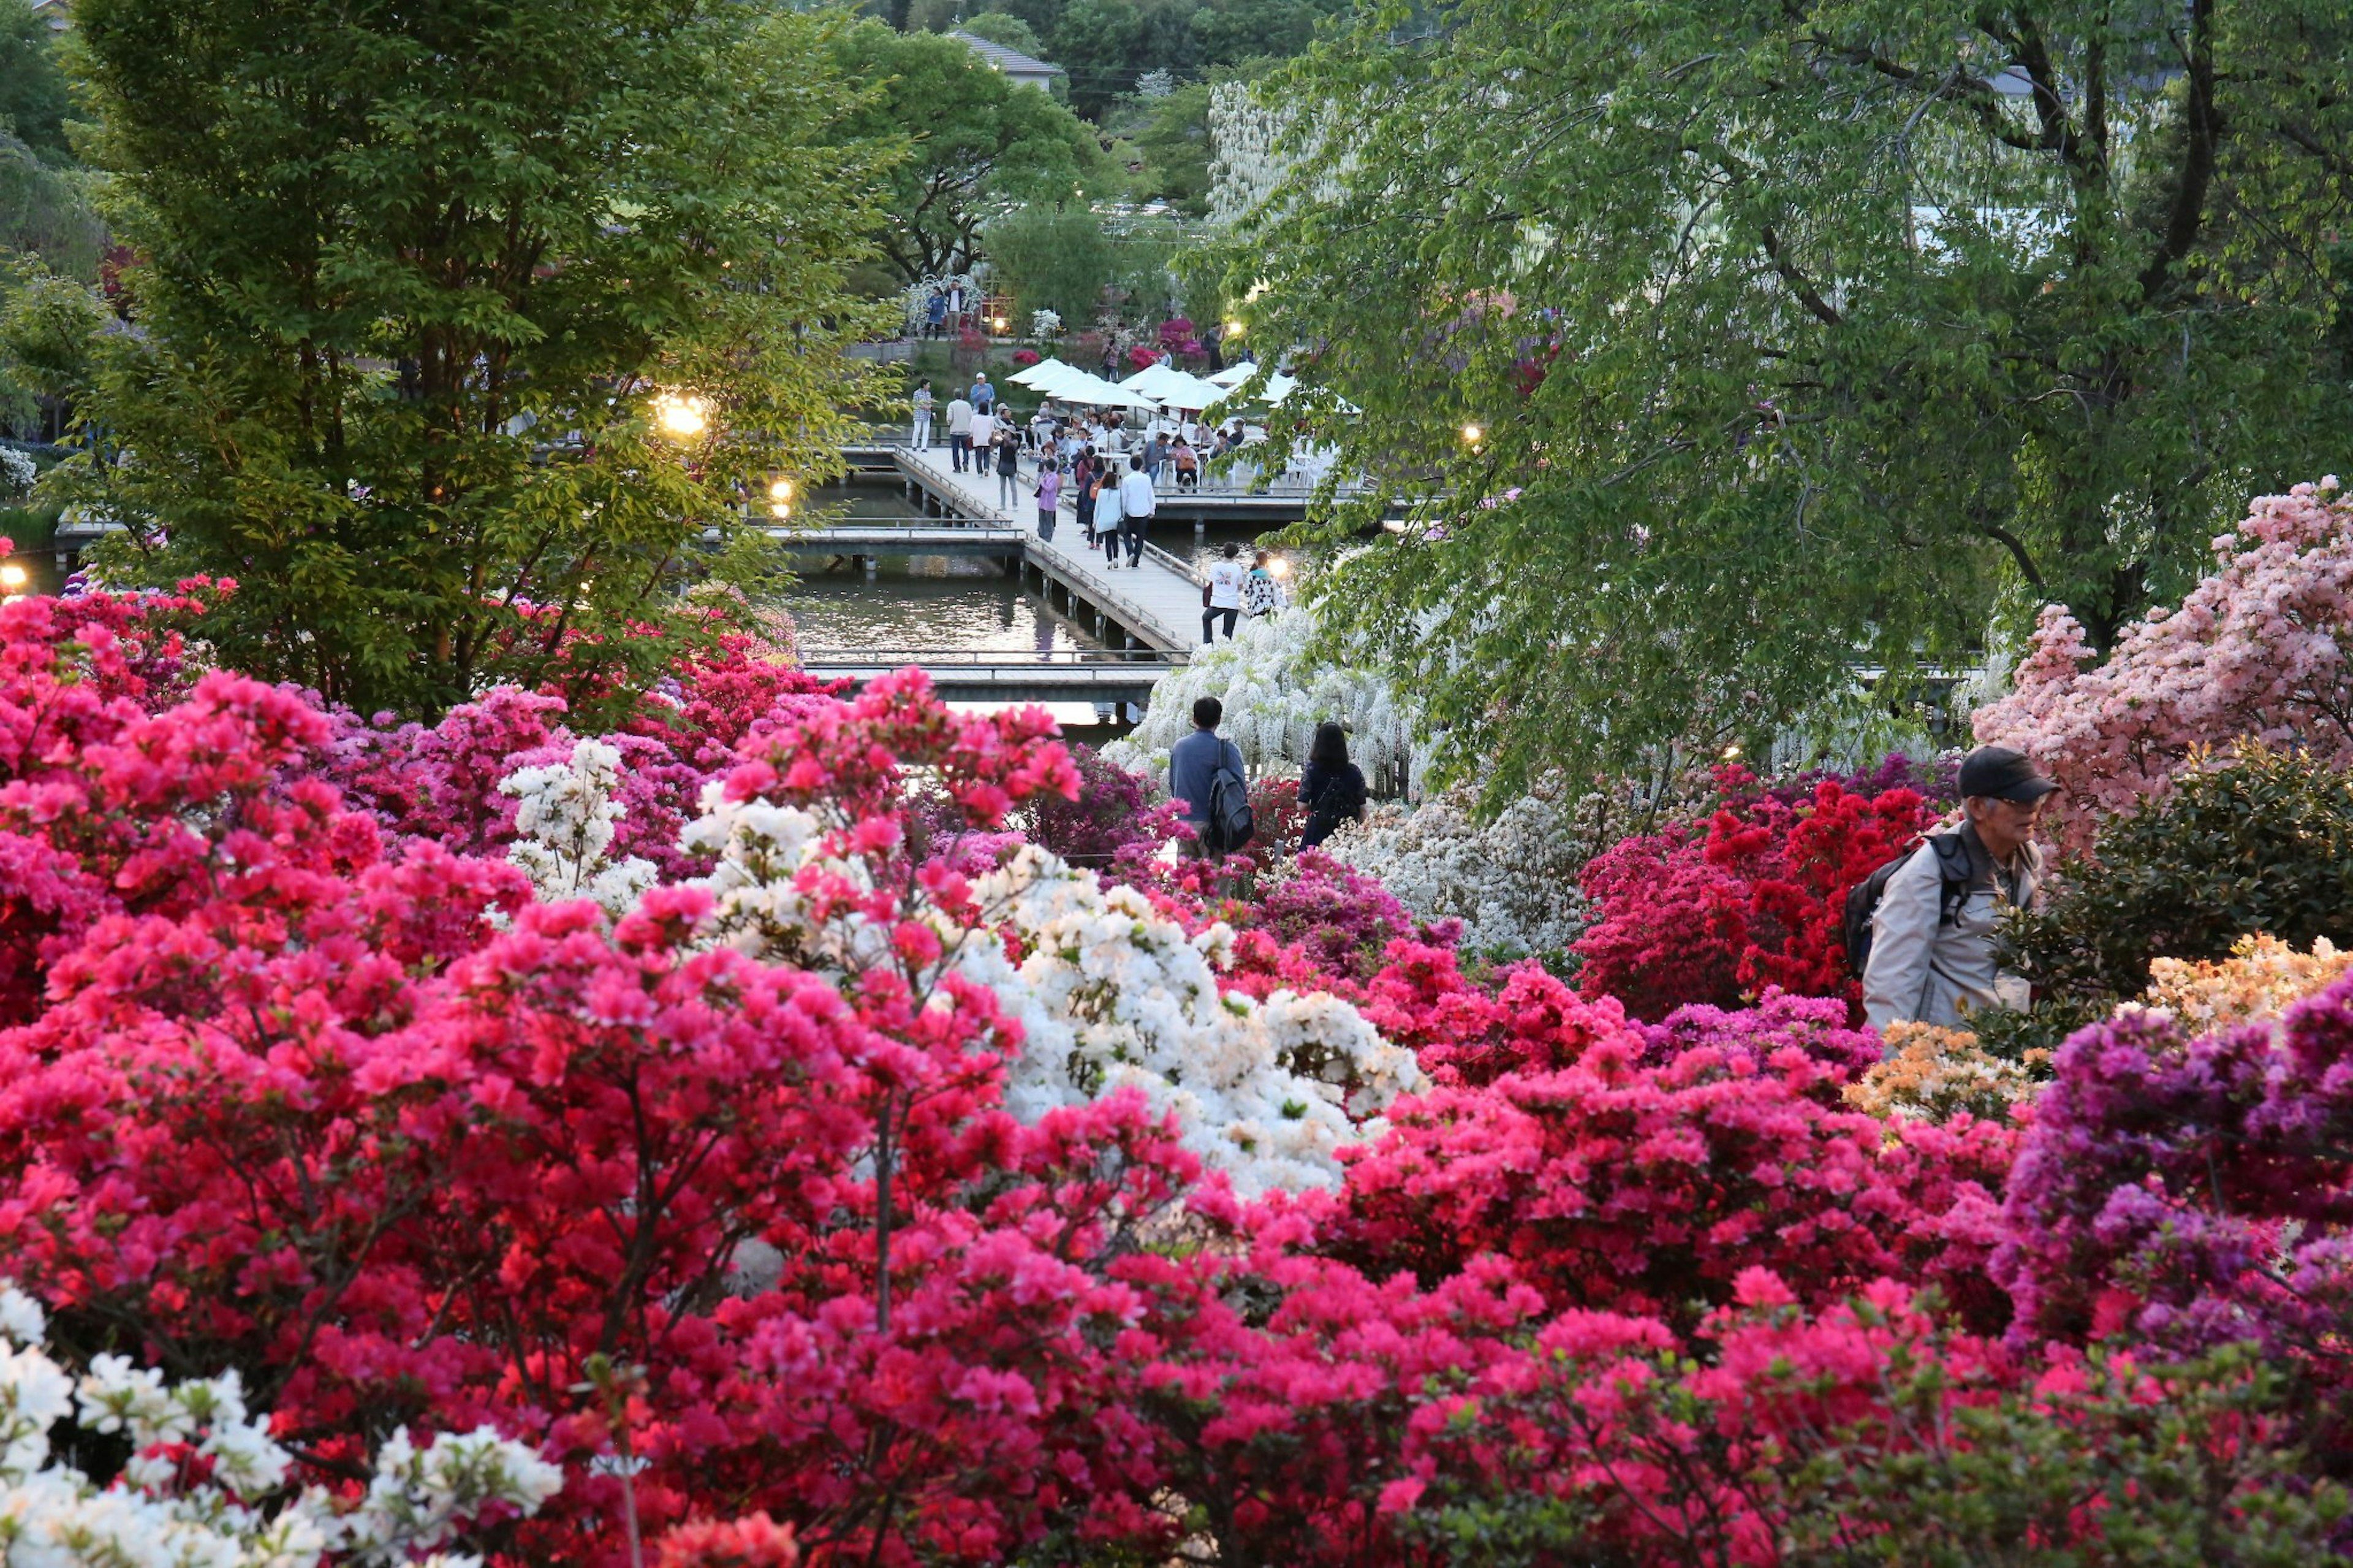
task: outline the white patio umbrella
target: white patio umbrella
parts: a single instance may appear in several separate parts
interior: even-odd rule
[[[1215,384],[1225,387],[1234,386],[1255,373],[1259,368],[1255,362],[1244,361],[1229,366],[1209,375],[1205,379]]]
[[[1064,373],[1074,373],[1077,369],[1056,358],[1049,357],[1033,365],[1013,374],[1008,380],[1037,390],[1047,391],[1047,384]]]
[[[1274,372],[1269,377],[1264,386],[1249,400],[1272,405],[1279,405],[1290,395],[1297,384],[1295,378],[1280,372]],[[1230,384],[1219,389],[1216,401],[1222,402],[1236,396],[1235,384]]]
[[[1099,406],[1114,406],[1131,408],[1149,408],[1155,406],[1155,400],[1142,393],[1081,371],[1067,385],[1059,386],[1052,395],[1068,401]]]

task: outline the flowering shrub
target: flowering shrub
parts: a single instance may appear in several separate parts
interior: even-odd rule
[[[1287,857],[1299,843],[1305,827],[1307,813],[1299,801],[1300,779],[1290,777],[1276,777],[1262,773],[1250,784],[1248,796],[1254,821],[1253,847],[1260,847],[1269,858]]]
[[[2200,1033],[2276,1020],[2294,1004],[2326,988],[2353,968],[2353,952],[2339,951],[2325,937],[2314,939],[2309,953],[2299,953],[2290,945],[2266,934],[2253,933],[2233,943],[2229,958],[2216,961],[2153,960],[2150,965],[2151,983],[2140,1005],[2169,1014]]]
[[[2353,982],[2342,980],[2290,1009],[2279,1027],[2242,1027],[2191,1037],[2176,1019],[2136,1010],[2075,1035],[2060,1051],[2017,1162],[2007,1201],[2008,1236],[1994,1264],[2017,1300],[2021,1331],[2072,1338],[2134,1331],[2175,1352],[2249,1339],[2306,1381],[2316,1442],[2340,1454],[2353,1409],[2341,1346],[2353,1313],[2347,1225],[2353,1213]]]
[[[1413,805],[1377,805],[1361,824],[1345,824],[1322,847],[1332,858],[1379,881],[1421,920],[1459,921],[1461,945],[1474,952],[1556,955],[1567,950],[1586,927],[1588,907],[1577,879],[1600,840],[1609,815],[1605,799],[1596,793],[1571,800],[1556,777],[1505,805],[1490,821],[1479,819],[1473,785],[1458,785]]]
[[[1945,1121],[1965,1113],[1985,1121],[2009,1121],[2012,1108],[2032,1100],[2047,1077],[2050,1052],[2032,1049],[2019,1062],[1997,1057],[1982,1048],[1972,1033],[1909,1022],[1893,1025],[1884,1031],[1885,1059],[1867,1068],[1844,1091],[1848,1102],[1872,1115]]]
[[[2353,510],[2333,477],[2253,501],[2247,520],[2213,542],[2215,566],[2176,609],[2159,606],[2125,632],[2105,661],[2091,666],[2082,630],[2063,610],[2046,608],[2010,695],[1979,710],[1973,722],[1979,742],[2007,743],[2032,754],[2064,788],[2057,826],[2067,843],[2082,846],[2101,816],[2133,812],[2167,794],[2171,778],[2200,752],[2247,737],[2274,748],[2310,748],[2318,763],[2339,769],[2353,763],[2353,667],[2344,645],[2353,623]]]
[[[118,1354],[98,1354],[78,1379],[46,1349],[47,1313],[15,1286],[0,1280],[0,1551],[11,1563],[263,1562],[283,1568],[310,1568],[327,1563],[404,1561],[445,1543],[471,1521],[534,1514],[563,1486],[562,1471],[488,1427],[414,1445],[405,1427],[395,1430],[375,1455],[366,1488],[356,1498],[312,1486],[277,1510],[261,1506],[283,1490],[295,1458],[271,1436],[269,1417],[249,1414],[238,1373],[173,1383]],[[72,1448],[104,1452],[109,1437],[131,1454],[111,1479],[97,1479],[52,1455],[52,1431],[62,1422],[84,1436]],[[480,1560],[435,1552],[427,1568],[460,1568]]]
[[[1639,1066],[1648,1043],[1631,1028],[1599,1038],[1571,1068],[1499,1079],[1482,1092],[1445,1089],[1393,1108],[1390,1132],[1352,1160],[1347,1184],[1323,1220],[1322,1246],[1359,1268],[1410,1268],[1426,1286],[1461,1271],[1482,1252],[1507,1258],[1555,1311],[1581,1310],[1674,1317],[1728,1300],[1736,1277],[1750,1267],[1774,1268],[1815,1303],[1831,1302],[1881,1275],[1937,1280],[1956,1302],[1990,1312],[1993,1294],[1981,1277],[2010,1137],[1991,1124],[1902,1128],[1891,1145],[1880,1122],[1838,1107],[1842,1073],[1789,1045],[1763,1058],[1715,1040],[1694,1045],[1652,1070]]]
[[[1735,766],[1717,775],[1724,802],[1701,828],[1677,828],[1625,841],[1590,861],[1582,879],[1597,919],[1576,946],[1588,991],[1617,995],[1639,1016],[1655,1017],[1686,1001],[1728,1005],[1773,985],[1799,994],[1841,997],[1860,1015],[1860,981],[1848,969],[1843,943],[1844,903],[1849,890],[1914,842],[1929,819],[1920,794],[1902,785],[1867,796],[1830,777],[1815,782],[1810,798],[1788,804]]]
[[[1139,342],[1129,349],[1125,356],[1130,365],[1138,370],[1145,369],[1159,363],[1159,350]]]
[[[362,1510],[384,1453],[420,1495],[501,1440],[563,1469],[563,1490],[485,1521],[502,1556],[619,1568],[634,1516],[657,1563],[1240,1562],[1762,1561],[1890,1541],[1927,1561],[1969,1533],[2053,1552],[2262,1534],[2300,1562],[2342,1515],[2321,1456],[2341,1454],[2346,986],[2292,1007],[2284,1024],[2199,1041],[2148,1014],[2083,1037],[2024,1128],[1971,1111],[2008,1108],[1883,1066],[1839,988],[1810,997],[1838,883],[1921,807],[1912,791],[1818,779],[1800,795],[1736,777],[1706,826],[1658,837],[1654,858],[1727,890],[1694,902],[1731,994],[1637,1010],[1525,962],[1490,970],[1361,869],[1311,853],[1282,868],[1163,857],[1173,825],[1130,775],[1066,754],[1039,713],[955,714],[911,671],[844,700],[738,647],[691,662],[603,735],[554,699],[494,690],[428,728],[324,713],[300,694],[191,667],[174,632],[215,588],[164,599],[0,607],[0,956],[12,960],[0,1037],[0,1267],[50,1305],[54,1352],[134,1404],[163,1384],[106,1357],[132,1343],[274,1416],[195,1420],[139,1468],[64,1483],[79,1510],[166,1479],[172,1506],[224,1481],[267,1522],[300,1517],[300,1487]],[[2281,1358],[2141,1370],[2243,1332]],[[1101,875],[1028,837],[1111,845]]]
[[[1010,357],[1016,365],[1025,368],[1034,365],[1041,362],[1042,357],[1036,350],[1022,348],[1015,351]]]
[[[1040,308],[1033,310],[1030,335],[1039,341],[1048,341],[1057,338],[1061,334],[1064,323],[1060,314],[1050,309]]]

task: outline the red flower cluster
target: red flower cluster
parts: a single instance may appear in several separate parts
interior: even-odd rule
[[[1655,1019],[1689,1002],[1730,1006],[1773,985],[1796,994],[1843,997],[1860,1012],[1860,983],[1848,968],[1843,949],[1843,905],[1849,890],[1916,839],[1931,819],[1926,804],[1915,790],[1901,785],[1865,795],[1835,779],[1822,779],[1796,805],[1760,789],[1746,770],[1726,766],[1716,780],[1724,803],[1701,825],[1630,839],[1594,858],[1582,880],[1599,917],[1576,945],[1588,994],[1619,996],[1637,1016]]]

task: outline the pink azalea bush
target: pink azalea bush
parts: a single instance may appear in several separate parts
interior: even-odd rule
[[[1979,710],[1973,722],[1979,742],[2014,746],[2034,756],[2067,791],[2058,801],[2065,841],[2080,847],[2098,816],[2136,811],[2141,802],[2165,793],[2168,777],[2205,750],[2250,736],[2275,749],[2308,748],[2322,766],[2353,766],[2353,667],[2345,646],[2353,626],[2353,509],[2333,478],[2254,500],[2245,521],[2213,541],[2214,565],[2178,607],[2159,606],[2126,630],[2104,659],[2094,662],[2081,627],[2056,605],[2045,610],[2010,694]]]

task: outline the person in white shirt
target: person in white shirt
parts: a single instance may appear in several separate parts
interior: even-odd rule
[[[974,411],[968,400],[960,395],[950,401],[947,406],[947,429],[953,472],[965,472],[971,451],[971,437]]]
[[[997,430],[997,423],[993,414],[985,410],[976,410],[971,418],[971,447],[976,453],[989,453],[993,447]]]
[[[1145,472],[1142,457],[1130,457],[1128,472],[1120,480],[1121,535],[1125,543],[1130,569],[1139,567],[1150,523],[1156,510],[1156,497],[1150,476]]]
[[[1217,616],[1223,615],[1226,637],[1231,642],[1242,604],[1242,594],[1247,574],[1239,558],[1239,544],[1229,541],[1223,546],[1222,558],[1211,567],[1206,586],[1205,607],[1202,615],[1204,645],[1215,642],[1213,625]]]

